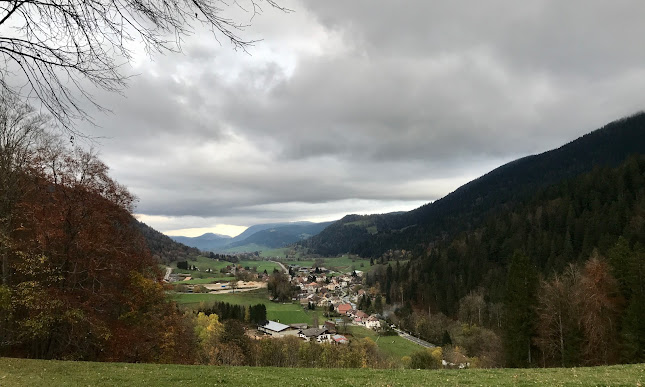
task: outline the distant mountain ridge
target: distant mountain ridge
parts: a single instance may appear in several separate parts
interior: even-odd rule
[[[472,228],[493,211],[503,206],[507,202],[531,195],[537,190],[589,171],[596,167],[611,167],[619,165],[631,154],[645,154],[645,113],[640,113],[615,121],[559,148],[536,155],[524,157],[506,164],[466,184],[439,200],[402,214],[368,215],[364,216],[352,215],[347,216],[301,244],[322,255],[335,255],[347,252],[375,257],[390,249],[423,249],[434,241]]]
[[[205,251],[210,251],[224,246],[231,242],[233,238],[230,237],[230,236],[212,233],[206,233],[202,235],[197,237],[175,236],[169,236],[173,240],[192,247]]]
[[[289,222],[260,224],[251,226],[241,234],[233,238],[223,235],[207,233],[198,237],[170,236],[173,240],[204,251],[224,251],[230,248],[236,248],[239,252],[239,248],[246,245],[253,246],[254,250],[259,246],[263,246],[267,248],[279,248],[305,239],[317,234],[334,222],[326,222],[318,223],[301,221],[299,222]]]
[[[270,248],[279,248],[308,238],[319,233],[333,222],[314,223],[304,222],[300,222],[296,224],[290,224],[267,228],[254,233],[242,240],[230,243],[226,248],[232,248],[250,244],[254,244],[266,246]]]
[[[314,222],[300,221],[297,222],[284,222],[261,224],[253,225],[248,228],[242,233],[232,239],[231,243],[235,243],[246,239],[256,233],[267,229],[276,228],[284,226],[297,225],[308,225]]]

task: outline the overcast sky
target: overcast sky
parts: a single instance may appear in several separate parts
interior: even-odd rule
[[[183,42],[183,53],[136,58],[131,72],[136,74],[123,96],[98,93],[99,102],[113,110],[113,114],[95,116],[99,127],[84,127],[83,131],[100,137],[100,156],[111,167],[112,175],[139,197],[137,212],[142,220],[164,233],[195,236],[207,231],[234,234],[253,224],[281,221],[338,219],[349,213],[379,213],[411,209],[446,195],[463,184],[513,159],[555,148],[613,120],[643,109],[645,102],[645,51],[643,47],[645,4],[641,1],[426,1],[325,0],[317,1],[279,1],[296,12],[286,14],[267,8],[242,35],[250,39],[263,38],[248,54],[233,51],[224,40],[221,45],[207,32],[198,32]]]

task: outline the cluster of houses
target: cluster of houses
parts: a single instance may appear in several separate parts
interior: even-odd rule
[[[289,336],[295,336],[307,341],[313,341],[319,343],[328,342],[326,343],[346,344],[350,341],[343,335],[337,334],[336,329],[336,325],[333,321],[328,321],[321,327],[313,327],[309,328],[306,324],[294,324],[288,325],[273,321],[268,321],[263,324],[258,326],[258,331],[274,338],[281,338]]]
[[[357,309],[355,304],[349,300],[357,301],[364,291],[360,290],[354,293],[353,288],[361,283],[363,272],[359,271],[346,274],[331,276],[325,267],[311,268],[300,267],[292,265],[289,270],[292,274],[292,283],[299,288],[297,299],[303,307],[314,306],[327,311],[333,310],[340,315],[349,317],[351,322],[357,325],[362,325],[372,329],[379,329],[381,325],[377,315],[369,315]]]
[[[315,273],[310,268],[300,268],[297,266],[290,266],[291,280],[293,285],[299,289],[297,297],[301,304],[306,305],[312,302],[316,307],[327,308],[333,305],[334,307],[343,302],[343,296],[347,295],[352,285],[362,282],[359,276],[353,277],[348,274],[332,276],[326,268],[317,268]]]

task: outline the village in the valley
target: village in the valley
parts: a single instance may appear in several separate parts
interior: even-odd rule
[[[254,322],[246,317],[245,335],[253,339],[280,338],[298,338],[305,342],[343,346],[369,338],[376,345],[398,361],[403,357],[423,349],[436,349],[436,346],[398,327],[386,317],[392,315],[392,309],[386,306],[385,298],[377,287],[367,285],[367,277],[373,275],[377,267],[371,261],[354,256],[323,258],[266,258],[247,253],[233,255],[213,254],[182,262],[173,263],[173,267],[167,267],[164,279],[173,291],[173,298],[184,307],[194,311],[205,310],[214,302],[251,306],[261,304],[266,308],[266,318]],[[440,362],[444,368],[467,368],[470,362],[456,350],[444,355]],[[406,251],[394,251],[393,257],[406,258]]]
[[[350,341],[345,335],[348,326],[360,326],[377,331],[388,325],[378,313],[368,313],[368,309],[372,311],[381,307],[370,307],[373,299],[380,305],[382,301],[379,295],[369,294],[362,286],[364,272],[359,270],[342,273],[320,266],[307,267],[296,264],[285,265],[279,262],[275,262],[289,279],[293,291],[291,302],[299,304],[304,310],[315,311],[312,324],[302,323],[285,324],[279,321],[268,320],[257,326],[257,330],[248,332],[253,337],[271,336],[277,338],[291,336],[299,337],[307,341],[325,342],[341,344],[346,344]],[[176,291],[190,293],[207,293],[216,294],[251,291],[267,287],[271,274],[266,271],[257,273],[256,267],[231,263],[222,268],[220,273],[230,276],[231,280],[205,284],[192,284],[193,276],[185,273],[173,273],[169,267],[164,280],[175,284]],[[189,264],[189,268],[196,272],[201,270],[197,267]],[[363,311],[358,306],[366,306]]]
[[[363,271],[357,271],[333,276],[331,271],[323,267],[315,267],[309,268],[296,265],[289,265],[288,269],[292,285],[299,290],[295,299],[304,308],[324,311],[323,315],[330,318],[325,320],[323,324],[318,324],[316,320],[310,328],[307,324],[292,324],[288,325],[273,321],[267,321],[265,325],[258,326],[258,331],[273,337],[284,337],[290,335],[294,335],[308,341],[314,340],[320,343],[327,342],[342,344],[346,344],[350,341],[340,333],[345,332],[347,325],[359,325],[375,330],[381,329],[381,317],[377,314],[369,314],[357,308],[360,300],[369,297],[361,286]]]

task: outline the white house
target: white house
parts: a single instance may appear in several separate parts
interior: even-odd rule
[[[290,326],[273,321],[269,321],[264,325],[258,326],[258,331],[274,337],[296,336],[298,334],[298,330],[291,328]]]
[[[330,341],[330,334],[326,328],[311,328],[307,329],[304,329],[299,332],[298,336],[306,340],[307,341],[311,341],[315,340],[319,343]]]
[[[364,321],[366,327],[372,329],[379,329],[381,326],[379,319],[374,315],[372,315],[366,319],[365,322]]]

